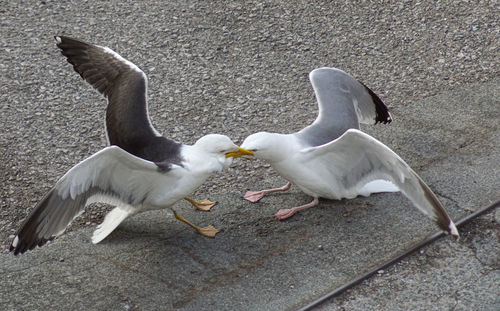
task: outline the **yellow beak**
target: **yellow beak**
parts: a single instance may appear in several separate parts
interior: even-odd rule
[[[230,152],[226,153],[225,157],[227,158],[232,157],[236,158],[239,157],[246,156],[244,155],[254,156],[253,152],[239,147],[237,147],[238,151],[232,152]]]

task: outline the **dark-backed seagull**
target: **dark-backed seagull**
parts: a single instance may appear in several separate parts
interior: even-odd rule
[[[386,123],[392,120],[387,108],[377,95],[363,84],[341,70],[334,68],[320,68],[312,71],[309,75],[319,106],[319,115],[313,123],[300,131],[292,134],[284,134],[261,132],[253,134],[246,138],[241,147],[254,153],[255,157],[266,161],[283,177],[289,181],[284,187],[247,193],[243,197],[250,202],[257,202],[266,194],[289,189],[292,183],[296,185],[305,193],[313,197],[313,201],[302,206],[279,210],[275,215],[277,219],[282,220],[290,217],[297,212],[317,205],[319,197],[330,199],[354,198],[359,195],[368,196],[372,193],[401,191],[419,210],[437,222],[442,229],[458,238],[458,232],[455,225],[436,196],[418,175],[395,153],[381,142],[359,130],[359,123],[371,124],[379,122]]]
[[[147,77],[136,65],[122,57],[111,49],[91,44],[71,38],[61,36],[56,37],[57,45],[61,50],[61,54],[65,56],[76,72],[85,80],[108,99],[105,122],[106,136],[109,145],[115,145],[136,156],[151,161],[163,161],[169,158],[174,161],[180,144],[165,138],[152,126],[148,113],[147,94]],[[206,199],[197,201],[187,197],[185,199],[199,210],[209,211],[216,203]],[[136,90],[135,97],[129,97],[130,93],[123,90],[130,87]],[[167,152],[173,155],[168,157]]]
[[[55,185],[36,206],[17,232],[10,249],[16,255],[44,244],[55,237],[63,233],[72,220],[83,212],[86,205],[95,202],[103,202],[117,206],[106,215],[92,236],[92,243],[98,243],[108,235],[125,219],[135,214],[150,210],[168,208],[194,191],[212,174],[229,166],[233,157],[253,154],[234,144],[226,135],[210,134],[199,138],[194,145],[186,145],[169,140],[159,135],[149,122],[146,104],[146,78],[143,72],[134,65],[109,49],[101,48],[111,56],[107,59],[102,59],[104,68],[111,68],[113,75],[104,74],[94,70],[83,74],[84,78],[112,100],[133,100],[141,102],[141,105],[131,105],[121,112],[129,117],[129,121],[134,123],[124,128],[134,132],[137,137],[131,144],[131,148],[135,151],[135,155],[117,146],[107,147],[74,166]],[[186,223],[204,235],[212,237],[219,231],[212,226],[201,228],[192,224],[174,211],[176,218]],[[63,44],[67,38],[56,37],[58,44]],[[106,67],[108,62],[117,65]]]

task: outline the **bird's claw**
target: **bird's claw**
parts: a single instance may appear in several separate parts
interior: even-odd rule
[[[255,203],[259,201],[264,197],[264,193],[261,191],[247,191],[243,197],[243,199],[244,199],[250,202]]]
[[[292,216],[296,213],[296,210],[292,208],[293,209],[280,209],[277,213],[276,211],[275,215],[274,215],[277,220],[284,220],[291,217]]]
[[[211,208],[215,206],[217,202],[213,202],[207,199],[205,199],[198,201],[192,199],[188,197],[185,197],[185,200],[189,201],[196,209],[203,211],[210,211]]]
[[[197,230],[200,234],[206,237],[214,238],[215,237],[217,233],[218,233],[222,230],[220,230],[211,225],[205,227],[199,228]]]
[[[195,205],[196,209],[203,211],[210,211],[211,208],[215,206],[217,202],[214,202],[207,199],[202,199],[204,200],[197,201]]]

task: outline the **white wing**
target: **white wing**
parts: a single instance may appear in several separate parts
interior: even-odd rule
[[[348,192],[354,192],[361,188],[369,182],[379,179],[388,180],[397,186],[406,197],[421,211],[437,222],[440,227],[458,237],[457,230],[453,222],[436,196],[418,175],[395,153],[385,145],[369,135],[355,129],[350,129],[339,138],[327,144],[316,147],[308,148],[302,151],[305,157],[305,162],[323,163],[322,168],[326,170],[332,170],[337,179]]]
[[[76,165],[66,173],[36,206],[17,233],[11,247],[15,254],[43,245],[45,242],[62,233],[74,218],[82,213],[87,202],[96,197],[106,198],[108,203],[116,202],[136,206],[148,201],[148,196],[159,186],[164,187],[173,182],[178,166],[172,164],[167,171],[160,169],[155,163],[141,159],[130,154],[116,146],[110,146],[98,152]]]
[[[338,138],[349,128],[359,129],[359,123],[373,124],[378,122],[387,123],[391,122],[392,120],[387,108],[377,95],[367,87],[340,69],[324,67],[313,70],[309,75],[310,80],[314,90],[318,104],[319,111],[316,119],[312,124],[298,132],[297,136],[309,146],[318,146],[326,143]]]

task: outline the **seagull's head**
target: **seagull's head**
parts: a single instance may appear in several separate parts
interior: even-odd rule
[[[274,133],[262,132],[258,132],[247,137],[244,141],[240,148],[242,148],[249,151],[253,153],[256,158],[265,160],[269,162],[274,162],[282,160],[284,156],[288,153],[287,139],[287,135],[285,135]]]
[[[218,161],[223,167],[228,167],[231,163],[233,158],[245,156],[253,156],[253,153],[249,151],[239,147],[235,144],[234,144],[230,138],[224,135],[216,134],[210,134],[199,138],[193,146],[203,151],[207,155],[215,157]]]

